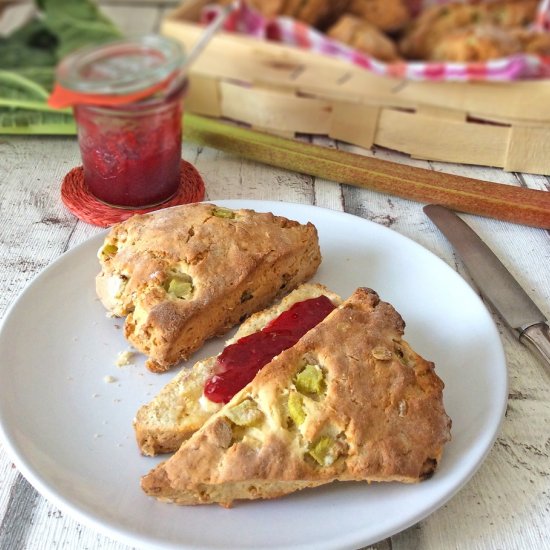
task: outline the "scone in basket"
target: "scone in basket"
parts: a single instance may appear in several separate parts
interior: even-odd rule
[[[278,1],[249,0],[239,2],[239,7],[225,25],[226,30],[317,52],[347,61],[377,74],[419,80],[483,80],[496,81],[548,77],[550,73],[550,36],[547,32],[550,16],[550,0],[501,0],[433,1],[415,2],[411,0],[310,0],[289,8],[294,2]],[[202,13],[202,21],[208,21],[220,10],[220,5],[207,4]],[[299,20],[284,14],[295,12]]]
[[[335,38],[339,33],[327,23],[322,29],[292,17],[262,14],[253,0],[239,6],[226,23],[226,31],[218,34],[193,67],[187,106],[189,112],[244,123],[253,128],[288,137],[304,134],[326,136],[368,149],[375,145],[406,153],[414,158],[497,167],[510,171],[550,174],[550,157],[545,153],[550,145],[550,78],[550,33],[546,32],[550,0],[495,0],[457,5],[448,3],[407,5],[407,31],[388,31],[383,35],[394,42],[398,58],[383,61]],[[181,40],[188,49],[197,41],[205,24],[215,16],[220,7],[208,0],[188,0],[162,22],[162,32]],[[486,17],[516,22],[511,39],[487,34]],[[426,51],[431,48],[432,59],[405,59],[404,51]],[[463,28],[449,29],[447,18],[470,22]],[[255,1],[262,6],[291,5],[285,0]],[[390,0],[363,0],[389,10]],[[430,32],[417,22],[431,12]],[[437,34],[444,39],[437,47],[426,38]],[[448,54],[467,61],[449,62],[438,58]],[[322,0],[295,3],[295,5],[323,5]],[[503,57],[480,59],[501,52],[513,52]],[[358,30],[350,42],[363,40]],[[433,22],[439,22],[440,31],[433,33]],[[329,2],[323,4],[334,6],[345,0]]]

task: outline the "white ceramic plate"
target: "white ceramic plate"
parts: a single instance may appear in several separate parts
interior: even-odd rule
[[[239,503],[231,511],[216,506],[180,507],[160,503],[140,492],[139,478],[159,461],[140,456],[133,439],[132,420],[137,408],[155,394],[174,374],[153,375],[144,368],[141,356],[132,366],[115,367],[116,355],[127,348],[119,320],[107,318],[94,293],[94,278],[98,270],[97,251],[104,236],[95,237],[63,255],[33,281],[9,310],[0,334],[0,425],[4,441],[21,471],[44,496],[81,521],[127,543],[141,547],[175,548],[312,549],[354,548],[372,543],[410,526],[436,510],[467,482],[493,445],[505,409],[507,386],[505,361],[498,333],[484,305],[463,279],[438,258],[415,243],[386,228],[354,216],[304,205],[257,201],[215,201],[230,207],[245,207],[272,212],[317,225],[324,259],[316,279],[346,297],[358,286],[369,286],[397,308],[407,322],[406,339],[425,357],[436,362],[438,374],[446,384],[444,396],[446,409],[453,421],[452,441],[447,447],[435,477],[418,485],[341,483],[305,491],[275,501]],[[193,358],[205,357],[221,350],[222,339],[209,344]],[[116,377],[116,382],[106,383],[105,376]]]

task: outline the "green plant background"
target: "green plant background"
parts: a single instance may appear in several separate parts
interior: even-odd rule
[[[56,65],[67,54],[79,48],[92,44],[96,44],[121,37],[121,33],[113,23],[89,0],[36,0],[37,12],[32,19],[5,38],[0,38],[0,134],[75,134],[75,125],[70,109],[62,110],[50,108],[46,102],[54,83]]]

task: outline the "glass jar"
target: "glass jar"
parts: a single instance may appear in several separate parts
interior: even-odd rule
[[[58,68],[57,77],[59,84],[83,99],[74,101],[74,111],[83,166],[85,184],[95,197],[110,205],[129,208],[152,206],[164,202],[174,195],[180,185],[183,99],[188,85],[186,79],[177,77],[177,70],[183,62],[184,54],[179,43],[164,37],[150,35],[134,40],[120,41],[75,53],[64,60]]]

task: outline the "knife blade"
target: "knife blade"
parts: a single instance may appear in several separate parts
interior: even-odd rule
[[[550,369],[550,327],[545,316],[488,246],[482,240],[458,215],[444,206],[432,204],[424,207],[424,212],[440,230],[452,245],[463,262],[480,292],[514,332],[521,343],[537,354],[544,364]]]

